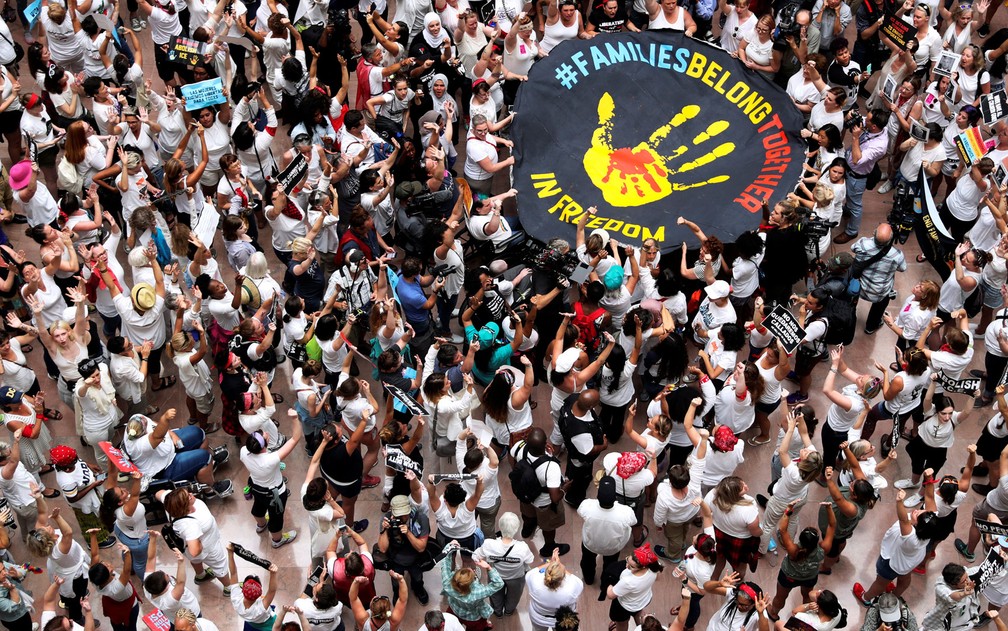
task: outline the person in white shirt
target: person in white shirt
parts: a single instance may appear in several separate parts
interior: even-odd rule
[[[297,612],[302,624],[302,631],[335,631],[342,626],[341,616],[343,609],[343,605],[338,599],[336,591],[325,570],[311,590],[311,594],[305,593],[294,602],[293,609]],[[284,608],[289,612],[289,608]]]
[[[486,561],[497,571],[504,583],[502,588],[490,596],[490,602],[497,617],[514,615],[525,589],[525,576],[535,557],[528,544],[520,539],[515,539],[521,527],[521,521],[515,513],[507,512],[500,516],[497,523],[501,535],[494,539],[486,539],[480,547],[473,552],[473,561]],[[438,627],[432,627],[428,624],[430,630],[435,631]],[[446,624],[445,631],[449,631],[451,627]]]
[[[501,504],[501,496],[498,479],[499,458],[495,449],[478,442],[470,449],[467,442],[473,435],[470,429],[466,428],[460,432],[456,441],[455,459],[459,473],[465,475],[475,475],[483,481],[483,491],[475,510],[482,531],[485,536],[493,532]],[[472,496],[477,484],[475,479],[464,479],[459,482],[465,491]]]
[[[556,622],[556,613],[559,608],[564,606],[576,609],[579,598],[584,588],[584,582],[579,578],[569,573],[559,560],[560,550],[555,547],[550,561],[528,571],[525,576],[526,586],[529,594],[528,611],[532,631],[548,631]]]
[[[417,631],[464,631],[466,628],[458,618],[453,614],[437,610],[427,611],[424,617],[424,624]],[[498,594],[504,590],[498,590]]]
[[[188,610],[199,616],[201,611],[199,600],[193,592],[188,589],[186,582],[186,558],[180,550],[171,549],[177,561],[176,576],[170,576],[162,570],[158,570],[157,543],[160,537],[160,532],[156,529],[151,531],[148,546],[148,559],[146,569],[146,575],[143,580],[144,594],[147,600],[171,620],[179,611]]]
[[[617,503],[617,485],[613,476],[605,475],[599,482],[597,499],[587,499],[582,502],[577,511],[582,520],[582,538],[580,566],[585,583],[590,585],[594,583],[597,569],[597,556],[602,555],[602,569],[615,562],[620,552],[630,540],[632,529],[638,522],[633,508],[621,503]]]
[[[159,411],[156,406],[147,406],[146,400],[147,388],[146,384],[151,344],[149,340],[139,347],[122,336],[115,336],[108,340],[107,345],[110,354],[109,371],[115,385],[117,395],[128,403],[127,416],[137,413],[152,415]]]
[[[701,484],[709,442],[707,430],[698,430],[693,427],[692,419],[697,408],[703,402],[698,399],[696,405],[691,404],[690,410],[687,414],[689,422],[683,421],[688,433],[693,432],[700,434],[696,448],[686,465],[676,464],[669,467],[667,478],[658,485],[656,501],[654,507],[654,525],[661,527],[666,538],[667,546],[655,545],[655,550],[658,555],[677,564],[682,558],[682,554],[686,547],[686,534],[691,523],[700,510],[695,501],[701,499]]]
[[[607,598],[612,600],[609,615],[616,627],[609,627],[618,631],[627,631],[629,619],[633,617],[636,623],[641,620],[641,612],[652,602],[653,594],[652,589],[658,577],[664,568],[648,542],[638,547],[626,558],[626,567],[621,573],[617,582],[607,588]]]

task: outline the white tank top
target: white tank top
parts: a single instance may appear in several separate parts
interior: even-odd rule
[[[519,36],[516,41],[514,50],[509,52],[505,48],[504,59],[504,66],[514,73],[522,75],[527,75],[535,59],[538,52],[539,45],[533,32],[529,42],[526,42]]]
[[[13,507],[26,507],[31,505],[35,502],[31,492],[31,485],[35,483],[35,480],[25,467],[24,464],[19,462],[11,479],[7,480],[0,476],[0,490]]]
[[[579,19],[576,15],[574,23],[570,26],[565,26],[560,18],[552,25],[547,24],[544,29],[544,36],[539,48],[548,53],[557,45],[563,41],[576,39],[578,35],[580,26]]]
[[[860,395],[856,384],[849,384],[840,391],[845,396],[851,401],[852,405],[850,410],[846,411],[840,406],[835,404],[831,405],[827,412],[827,422],[834,431],[842,434],[848,432],[853,426],[861,412],[865,406],[865,401]]]
[[[922,394],[926,389],[930,380],[931,370],[925,370],[924,374],[917,376],[911,376],[904,372],[897,373],[902,377],[903,383],[903,389],[890,401],[886,401],[884,405],[887,410],[894,413],[907,413],[913,410],[917,406],[920,401]]]
[[[67,359],[62,352],[57,352],[50,355],[56,365],[62,378],[66,381],[72,381],[80,379],[81,376],[78,370],[78,363],[87,357],[87,350],[85,346],[79,342],[74,342],[77,348],[77,353],[73,359]]]
[[[775,376],[776,366],[772,366],[769,368],[763,368],[761,362],[757,362],[757,368],[764,381],[764,390],[759,400],[759,403],[768,404],[772,404],[778,401],[781,395],[781,381],[777,380]]]
[[[649,21],[648,30],[664,29],[685,30],[684,23],[684,8],[678,7],[677,19],[673,22],[669,22],[665,15],[664,11],[660,10],[655,18]]]

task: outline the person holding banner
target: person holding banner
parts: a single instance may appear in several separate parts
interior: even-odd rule
[[[256,522],[256,533],[260,534],[265,530],[269,529],[273,549],[279,548],[293,541],[299,533],[295,530],[283,531],[287,500],[290,494],[283,475],[281,466],[283,459],[290,455],[302,437],[301,422],[294,421],[290,438],[278,447],[267,451],[267,438],[261,430],[251,431],[248,438],[240,451],[240,459],[249,472],[249,486],[253,499],[251,512]],[[260,384],[268,398],[268,389],[263,379]]]
[[[997,482],[986,495],[984,500],[975,505],[973,509],[968,541],[957,538],[955,542],[956,550],[966,559],[971,562],[975,560],[975,550],[981,538],[981,533],[975,521],[980,520],[991,521],[992,515],[999,520],[1008,520],[1008,444],[1001,452],[996,469],[999,475]],[[973,489],[977,491],[982,490],[975,485]],[[996,481],[992,473],[991,482]]]

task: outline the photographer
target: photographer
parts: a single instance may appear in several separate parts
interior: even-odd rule
[[[913,613],[904,599],[891,593],[883,593],[866,611],[861,631],[877,631],[881,629],[888,629],[888,631],[918,631],[919,626]]]
[[[455,238],[459,228],[456,222],[447,223],[436,220],[427,226],[428,239],[434,247],[433,257],[435,267],[431,270],[438,280],[444,280],[443,288],[438,292],[436,301],[438,313],[435,329],[435,336],[450,338],[453,343],[462,343],[462,337],[449,331],[452,313],[458,302],[464,279],[465,264],[462,244]]]
[[[384,565],[390,570],[402,574],[409,573],[410,586],[420,603],[426,605],[430,599],[423,583],[423,571],[421,567],[430,534],[430,527],[428,515],[420,511],[405,494],[392,497],[390,504],[390,511],[383,516],[377,551],[386,557]],[[393,600],[398,601],[400,594],[398,588],[398,580],[393,579]]]

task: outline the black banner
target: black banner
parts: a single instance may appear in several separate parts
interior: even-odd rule
[[[233,550],[235,555],[253,564],[268,570],[272,563],[268,560],[254,553],[237,543],[231,542]]]
[[[409,394],[398,387],[390,384],[385,384],[384,386],[388,392],[404,405],[411,414],[417,416],[430,416],[427,410],[421,405]]]
[[[477,478],[477,474],[473,473],[440,473],[436,474],[433,474],[435,484],[439,484],[443,481],[455,481],[474,480]]]
[[[294,157],[291,162],[277,177],[277,183],[287,195],[291,195],[294,190],[301,182],[307,173],[308,167],[308,163],[305,157],[298,151],[294,151]]]
[[[1008,536],[1008,526],[994,522],[983,520],[975,520],[975,524],[982,535],[1001,536]]]
[[[805,148],[798,135],[804,120],[785,92],[718,47],[673,31],[607,34],[603,39],[563,41],[533,67],[518,91],[512,135],[515,145],[514,187],[519,191],[519,212],[523,227],[529,234],[573,239],[576,224],[590,206],[599,212],[587,221],[587,229],[605,228],[617,239],[637,241],[653,237],[666,252],[692,233],[675,222],[679,214],[695,222],[703,229],[728,241],[760,224],[763,201],[775,202],[794,186],[801,173]],[[541,103],[557,103],[558,107],[542,107]]]
[[[946,376],[943,370],[937,371],[938,382],[946,392],[955,393],[964,393],[973,396],[980,387],[981,379],[977,378],[972,378],[957,380],[952,379]]]
[[[1004,89],[987,94],[980,94],[980,108],[983,120],[985,125],[991,126],[997,121],[1008,116],[1008,97]]]
[[[199,41],[179,36],[174,36],[169,42],[168,47],[167,58],[171,62],[190,67],[194,67],[198,65],[202,65],[207,51],[207,45]]]
[[[796,317],[782,305],[778,304],[764,319],[761,324],[775,335],[777,339],[789,354],[793,354],[806,336],[806,332],[800,325]]]
[[[401,447],[394,445],[389,445],[385,447],[386,457],[386,466],[396,471],[404,473],[408,471],[413,471],[413,473],[419,477],[422,475],[423,469],[421,465],[410,457],[409,455],[402,451]]]

